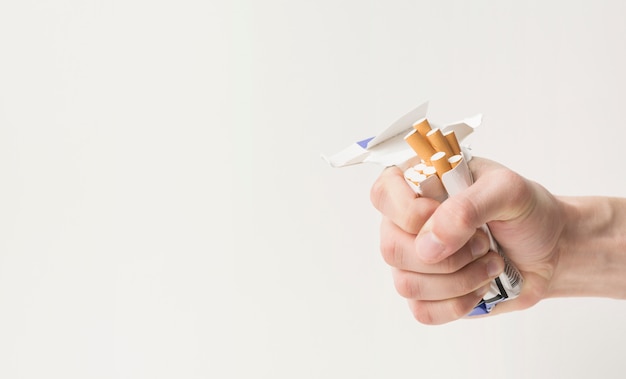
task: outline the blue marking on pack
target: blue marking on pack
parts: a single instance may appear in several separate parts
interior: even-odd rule
[[[376,137],[372,137],[365,139],[356,143],[364,149],[367,149],[367,145],[369,142],[370,141]]]
[[[482,315],[490,313],[489,312],[488,306],[483,302],[474,308],[468,315],[469,316],[475,316]]]

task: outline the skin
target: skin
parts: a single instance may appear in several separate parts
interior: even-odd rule
[[[487,236],[477,228],[486,223],[507,256],[525,277],[522,292],[518,298],[498,304],[489,315],[525,309],[546,298],[569,296],[594,296],[626,298],[626,231],[626,199],[604,197],[557,197],[538,184],[519,175],[498,163],[481,158],[474,158],[469,164],[476,182],[466,190],[441,203],[415,195],[405,182],[402,167],[391,167],[384,170],[371,189],[371,203],[383,215],[380,232],[382,257],[392,268],[394,284],[399,294],[408,300],[410,310],[418,321],[425,324],[443,324],[466,316],[487,291],[487,284],[504,270],[504,262],[497,253],[490,251]]]

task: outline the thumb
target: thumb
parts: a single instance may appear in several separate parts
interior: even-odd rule
[[[470,167],[476,180],[471,186],[446,200],[442,203],[424,225],[415,241],[417,253],[424,262],[431,263],[436,263],[450,256],[460,249],[474,234],[479,227],[491,221],[499,221],[512,220],[523,214],[531,202],[532,193],[526,180],[518,174],[495,162],[480,158],[474,158],[470,163]]]

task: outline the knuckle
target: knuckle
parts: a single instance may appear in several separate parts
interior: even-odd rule
[[[498,176],[497,177],[498,179],[504,183],[506,183],[513,187],[520,184],[523,180],[523,178],[515,172],[511,170],[502,168],[502,169],[497,170],[493,173]]]
[[[449,226],[450,224],[453,228],[464,229],[475,228],[476,221],[480,212],[477,204],[468,197],[454,197],[449,199],[448,198],[448,203],[444,209]]]
[[[417,220],[418,216],[413,212],[407,211],[408,212],[404,212],[400,220],[399,221],[400,227],[404,230],[410,233],[415,233],[416,231],[414,226],[417,222]]]
[[[445,274],[448,274],[456,272],[460,268],[459,259],[460,256],[457,251],[457,254],[453,254],[452,256],[441,261],[439,263],[441,267],[441,272]]]
[[[419,284],[416,280],[411,280],[410,275],[400,274],[396,276],[395,284],[396,290],[402,297],[409,299],[419,299],[420,295],[420,289]]]
[[[528,188],[526,179],[521,176],[515,172],[511,170],[507,169],[501,169],[497,171],[497,178],[506,186],[508,195],[514,202],[518,200],[523,200],[527,195],[527,188]]]
[[[450,302],[450,316],[455,320],[463,317],[469,313],[472,310],[467,308],[467,306],[464,302],[459,299],[455,299],[455,300]]]
[[[390,238],[381,238],[380,247],[382,257],[385,262],[389,265],[393,267],[401,267],[402,263],[402,254],[400,250],[399,245],[396,239]]]
[[[387,191],[382,176],[375,180],[375,181],[371,188],[370,193],[370,200],[374,207],[378,210],[382,212],[384,202],[387,196]]]
[[[433,325],[437,324],[436,319],[433,313],[433,309],[426,303],[416,303],[412,308],[412,314],[415,320],[422,324],[429,325]]]
[[[471,311],[471,307],[461,298],[457,298],[455,299],[450,299],[443,303],[439,302],[419,301],[410,302],[410,306],[411,312],[415,320],[422,324],[429,325],[439,325],[459,319],[465,316]]]
[[[401,225],[400,224],[401,228],[409,233],[416,234],[418,233],[425,221],[425,215],[423,211],[420,207],[412,206],[403,213],[403,217],[400,221]]]
[[[476,279],[475,280],[474,275],[459,275],[459,276],[455,282],[457,286],[457,289],[458,293],[467,293],[471,292],[474,288]]]

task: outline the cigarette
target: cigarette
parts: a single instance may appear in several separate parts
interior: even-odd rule
[[[420,163],[414,166],[413,167],[414,170],[420,173],[423,173],[424,169],[428,166],[427,165],[423,163]]]
[[[432,129],[427,119],[425,118],[420,120],[419,120],[413,124],[413,128],[417,130],[421,135],[425,137],[427,134]]]
[[[409,186],[415,194],[422,195],[423,193],[419,183],[427,178],[416,171],[412,167],[404,171],[404,177]]]
[[[453,169],[454,168],[460,163],[460,162],[463,158],[462,155],[454,155],[448,159],[448,161]]]
[[[418,189],[421,196],[428,198],[433,199],[437,201],[442,202],[447,199],[448,195],[440,179],[436,174],[433,174],[424,180],[420,182]],[[429,168],[434,170],[435,167],[429,166]]]
[[[424,174],[427,178],[431,176],[436,175],[436,171],[435,167],[431,166],[427,166],[423,171],[423,176]]]
[[[435,151],[427,139],[417,132],[417,129],[415,129],[408,134],[408,135],[404,137],[405,140],[423,161],[429,162],[430,157],[435,153]]]
[[[426,136],[428,140],[436,152],[442,151],[445,152],[448,157],[455,155],[453,152],[451,147],[439,128],[437,128],[430,131]]]
[[[404,173],[405,179],[412,182],[417,185],[418,184],[422,181],[426,179],[426,176],[420,173],[413,168],[408,168]]]
[[[453,155],[459,155],[461,154],[461,150],[457,139],[454,131],[450,131],[444,135],[453,152]]]
[[[451,165],[446,158],[446,152],[440,151],[432,155],[430,159],[436,170],[438,176],[439,176],[440,180],[444,174],[452,169]]]
[[[451,197],[462,191],[468,188],[473,182],[472,178],[471,173],[465,159],[461,159],[457,161],[457,166],[452,170],[446,173],[442,180],[444,186],[447,192]]]

